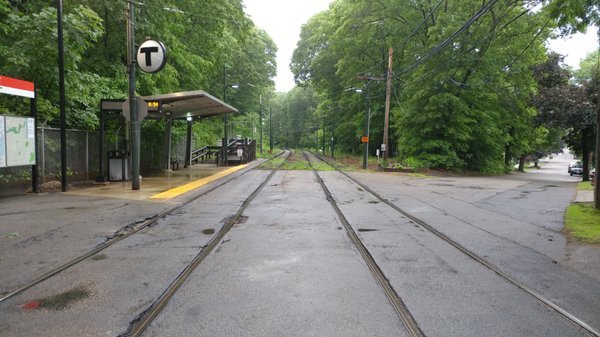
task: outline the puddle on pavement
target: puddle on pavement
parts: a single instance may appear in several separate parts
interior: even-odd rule
[[[91,257],[91,260],[96,261],[104,260],[108,258],[107,255],[103,254],[99,254],[97,255],[93,255],[95,256]]]
[[[89,297],[92,295],[91,291],[83,287],[78,287],[62,293],[44,298],[29,302],[21,306],[24,309],[38,309],[58,310],[62,310],[66,308],[73,303]]]

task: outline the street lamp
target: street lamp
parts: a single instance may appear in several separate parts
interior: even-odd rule
[[[367,83],[367,111],[365,115],[365,135],[362,140],[365,145],[364,157],[363,162],[363,169],[367,170],[368,166],[368,154],[369,146],[370,124],[370,114],[371,110],[370,105],[370,91],[371,83],[370,79]]]
[[[227,119],[227,113],[225,113],[224,116],[224,141],[222,145],[224,150],[224,166],[228,166],[228,153],[227,155],[228,149],[228,144]],[[232,88],[237,89],[239,88],[239,84],[227,84],[226,80],[227,80],[226,66],[224,66],[223,69],[223,102],[226,103],[226,96],[227,88]]]
[[[359,80],[367,80],[367,112],[365,115],[365,134],[362,138],[363,143],[365,143],[365,153],[363,163],[363,169],[368,169],[368,156],[369,140],[370,118],[370,109],[371,111],[370,102],[370,93],[372,81],[380,81],[386,79],[384,78],[375,77],[368,75],[357,76]],[[357,89],[356,92],[360,92]]]

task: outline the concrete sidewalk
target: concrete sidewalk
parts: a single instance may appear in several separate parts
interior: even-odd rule
[[[575,198],[573,202],[580,203],[590,203],[594,201],[594,191],[584,190],[578,190]]]

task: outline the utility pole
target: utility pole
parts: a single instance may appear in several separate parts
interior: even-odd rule
[[[386,93],[385,114],[384,124],[383,147],[382,149],[383,153],[383,159],[387,161],[389,149],[388,143],[389,131],[389,114],[390,110],[391,90],[392,69],[393,53],[393,48],[389,47],[389,55],[387,75]]]
[[[136,80],[135,57],[136,53],[135,46],[134,1],[128,1],[127,26],[127,42],[128,46],[127,61],[129,76],[129,89],[130,119],[131,147],[132,175],[132,190],[140,190],[140,124],[138,119],[137,100],[135,95],[136,87]]]

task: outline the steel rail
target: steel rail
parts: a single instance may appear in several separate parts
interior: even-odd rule
[[[252,169],[243,172],[231,178],[219,182],[208,189],[190,199],[183,202],[173,207],[168,209],[161,213],[153,216],[140,222],[127,232],[123,234],[114,236],[91,250],[57,267],[19,287],[7,293],[0,298],[0,304],[5,301],[43,282],[73,266],[95,255],[122,240],[156,223],[160,219],[180,209],[203,196],[232,181],[252,170]],[[283,150],[282,152],[268,159],[266,162],[278,157],[285,153]]]
[[[588,324],[558,305],[554,303],[549,299],[501,270],[490,262],[465,247],[445,234],[439,231],[424,221],[407,212],[388,200],[378,193],[340,169],[335,164],[331,163],[315,153],[314,155],[318,158],[332,167],[365,190],[395,210],[421,226],[430,232],[468,256],[507,281],[556,312],[574,324],[596,337],[600,337],[600,333]]]
[[[368,250],[364,245],[341,210],[321,177],[314,168],[305,151],[304,156],[310,166],[326,197],[342,223],[349,237],[357,248],[363,259],[381,287],[396,312],[402,321],[408,333],[413,337],[426,337],[422,331],[406,305],[398,294],[391,285],[389,281]]]
[[[224,237],[237,222],[240,218],[245,210],[271,179],[277,170],[273,169],[267,177],[246,199],[238,209],[234,216],[231,217],[227,223],[222,226],[218,233],[214,236],[209,241],[168,287],[150,306],[147,310],[142,313],[131,325],[129,331],[124,334],[126,336],[137,337],[141,336],[152,322],[160,313],[193,272],[203,261],[218,245],[222,241]],[[283,162],[277,166],[281,166],[290,156],[291,152],[288,153]]]

